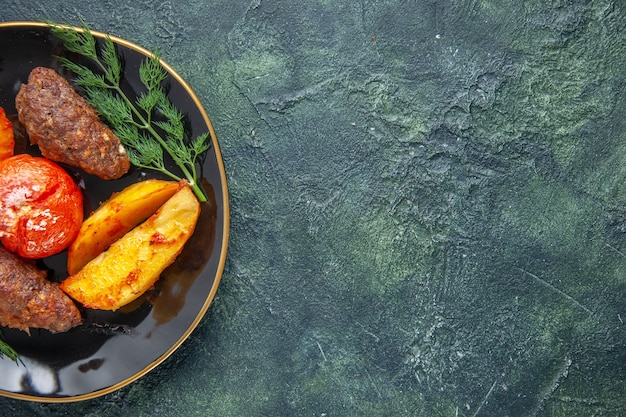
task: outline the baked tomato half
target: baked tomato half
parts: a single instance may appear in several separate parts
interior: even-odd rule
[[[13,127],[11,122],[6,115],[4,109],[0,106],[0,160],[5,159],[13,155],[15,145]]]
[[[24,154],[19,154],[0,161],[0,240],[7,249],[25,258],[42,258],[56,254],[67,248],[75,238],[81,226],[83,218],[83,199],[81,191],[72,178],[63,168],[48,159]]]

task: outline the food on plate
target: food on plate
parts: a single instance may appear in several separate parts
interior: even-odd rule
[[[51,68],[35,67],[28,76],[28,83],[21,86],[16,98],[16,104],[19,120],[25,127],[32,144],[37,144],[43,155],[52,160],[70,165],[106,180],[119,178],[129,170],[130,162],[125,149],[116,135],[99,118],[95,110],[73,88],[62,76]]]
[[[25,258],[42,258],[56,254],[67,248],[77,235],[83,221],[83,197],[80,189],[69,174],[57,164],[45,158],[32,156],[27,154],[19,154],[0,161],[0,240],[7,249]]]
[[[121,75],[124,64],[116,52],[116,45],[110,37],[105,36],[102,42],[97,42],[87,25],[83,24],[82,30],[78,31],[70,26],[51,24],[51,32],[61,39],[67,49],[95,65],[100,70],[94,72],[90,66],[77,63],[64,56],[59,57],[60,62],[75,75],[74,82],[83,89],[90,102],[117,133],[131,156],[131,163],[143,169],[155,170],[177,180],[185,177],[200,202],[207,202],[207,196],[202,189],[199,165],[202,165],[206,151],[211,147],[211,137],[208,131],[193,138],[189,135],[191,131],[185,127],[186,117],[168,98],[164,82],[168,78],[168,74],[156,52],[142,61],[138,68],[139,78],[144,87],[138,96],[128,94],[122,83],[124,79]],[[164,155],[169,155],[174,163],[180,170],[180,174],[170,170],[164,159]]]
[[[6,115],[4,109],[0,106],[0,160],[5,159],[13,155],[15,146],[13,127],[11,122]]]
[[[52,332],[64,332],[81,323],[82,319],[79,311],[73,301],[59,289],[58,285],[47,280],[45,271],[11,253],[0,245],[0,325],[18,329],[28,332],[30,328],[39,328],[46,329]]]
[[[114,242],[140,223],[156,212],[158,208],[178,190],[178,182],[154,179],[149,179],[131,185],[117,193],[104,203],[84,221],[77,236],[68,249],[68,273],[72,275],[77,273],[82,267],[106,249]]]
[[[107,310],[115,310],[135,300],[153,286],[165,269],[174,261],[193,232],[200,213],[200,204],[188,184],[184,180],[179,183],[176,193],[161,206],[155,214],[110,245],[108,249],[89,262],[77,273],[64,280],[60,285],[61,289],[74,299],[88,308]]]

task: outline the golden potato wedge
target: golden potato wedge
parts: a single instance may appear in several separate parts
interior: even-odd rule
[[[163,270],[174,261],[193,232],[200,213],[200,205],[193,192],[186,182],[182,181],[179,188],[174,195],[161,206],[155,214],[111,244],[109,248],[88,263],[77,273],[64,280],[60,285],[61,289],[74,299],[89,308],[105,310],[116,310],[133,301],[154,285]]]
[[[68,255],[67,268],[70,275],[75,274],[86,264],[105,250],[115,241],[156,212],[159,207],[175,194],[178,187],[178,182],[153,179],[149,179],[131,185],[114,195],[97,209],[84,221],[76,238],[68,249]]]

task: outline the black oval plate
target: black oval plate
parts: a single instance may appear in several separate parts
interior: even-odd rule
[[[179,347],[199,323],[214,298],[225,263],[229,229],[229,210],[225,170],[213,127],[198,98],[184,80],[162,60],[162,65],[168,72],[168,94],[170,99],[186,116],[193,137],[208,131],[213,141],[203,164],[203,186],[209,201],[202,204],[202,212],[194,233],[177,259],[163,274],[154,289],[135,302],[117,313],[83,309],[84,324],[65,333],[53,334],[43,330],[32,329],[30,336],[20,331],[2,328],[6,341],[20,354],[25,366],[18,366],[8,358],[0,359],[0,395],[25,400],[48,402],[65,402],[89,399],[114,391],[134,381],[161,363]],[[45,24],[33,22],[0,22],[0,104],[9,116],[15,114],[15,95],[35,66],[47,66],[65,74],[56,57],[70,54]],[[115,192],[134,182],[157,175],[133,169],[120,180],[103,181],[78,171],[73,172],[85,187],[87,213]],[[142,89],[138,71],[139,65],[151,52],[128,41],[111,36],[124,63],[125,86],[131,94]],[[66,277],[66,253],[40,261],[41,266],[50,270],[50,279],[60,281]],[[38,149],[23,144],[16,146],[16,154],[21,151],[36,154]],[[94,31],[93,35],[100,40],[107,35]]]

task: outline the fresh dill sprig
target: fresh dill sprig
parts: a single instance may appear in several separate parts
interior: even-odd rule
[[[20,363],[24,364],[18,353],[4,340],[4,335],[0,329],[0,358],[7,357],[12,360],[19,364]]]
[[[139,168],[154,170],[162,173],[175,180],[186,178],[199,201],[204,202],[208,200],[199,183],[197,166],[202,162],[203,156],[211,145],[209,133],[202,134],[193,139],[189,138],[184,126],[184,116],[168,98],[161,84],[167,78],[167,74],[160,62],[158,51],[142,61],[139,70],[140,79],[145,89],[133,102],[121,87],[122,75],[122,66],[114,42],[106,35],[100,49],[87,24],[83,22],[81,31],[69,26],[47,22],[53,34],[62,40],[69,51],[79,54],[93,62],[97,68],[97,72],[84,65],[76,63],[65,57],[58,57],[65,67],[76,74],[74,81],[84,90],[87,100],[110,125],[126,149],[131,163]],[[182,177],[165,168],[164,153],[169,155],[182,172]]]

